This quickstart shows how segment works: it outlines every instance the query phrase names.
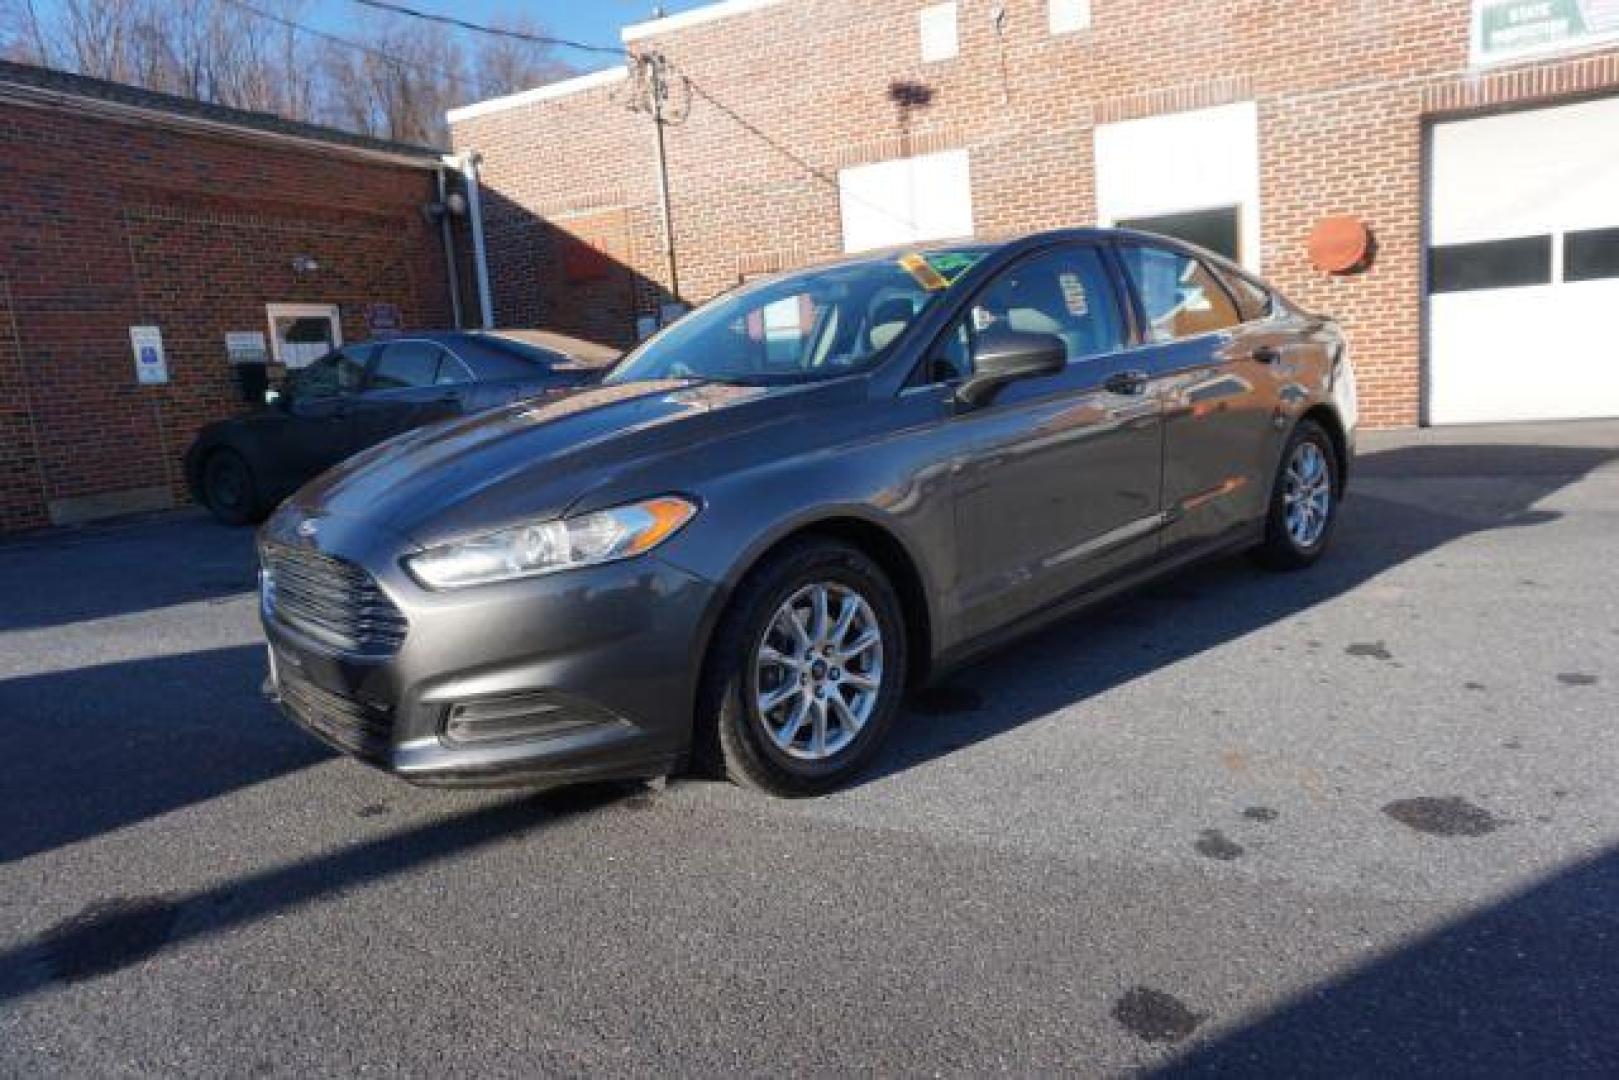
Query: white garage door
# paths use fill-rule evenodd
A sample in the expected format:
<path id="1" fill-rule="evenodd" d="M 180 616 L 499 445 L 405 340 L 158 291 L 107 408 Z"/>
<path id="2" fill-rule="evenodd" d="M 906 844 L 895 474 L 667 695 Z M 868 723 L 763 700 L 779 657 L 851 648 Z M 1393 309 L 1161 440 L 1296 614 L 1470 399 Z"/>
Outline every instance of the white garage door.
<path id="1" fill-rule="evenodd" d="M 1436 125 L 1433 135 L 1429 269 L 1429 418 L 1434 424 L 1619 416 L 1619 98 Z"/>

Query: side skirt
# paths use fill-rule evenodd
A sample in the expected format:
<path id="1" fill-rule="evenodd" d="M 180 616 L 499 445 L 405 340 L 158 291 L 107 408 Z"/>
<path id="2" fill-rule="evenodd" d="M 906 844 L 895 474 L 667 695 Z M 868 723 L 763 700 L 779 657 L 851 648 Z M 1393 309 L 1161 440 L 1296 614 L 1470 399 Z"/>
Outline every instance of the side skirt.
<path id="1" fill-rule="evenodd" d="M 1158 579 L 1172 575 L 1193 565 L 1247 549 L 1263 539 L 1264 521 L 1243 525 L 1206 544 L 1164 561 L 1130 572 L 1037 610 L 1003 627 L 955 646 L 936 657 L 929 670 L 927 684 L 936 683 L 945 675 L 1029 635 Z"/>

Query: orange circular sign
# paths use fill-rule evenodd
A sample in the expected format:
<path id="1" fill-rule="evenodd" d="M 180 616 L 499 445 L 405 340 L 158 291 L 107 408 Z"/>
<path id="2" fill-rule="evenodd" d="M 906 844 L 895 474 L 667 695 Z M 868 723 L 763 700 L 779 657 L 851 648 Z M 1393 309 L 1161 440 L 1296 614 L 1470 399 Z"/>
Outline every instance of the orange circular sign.
<path id="1" fill-rule="evenodd" d="M 1312 229 L 1307 244 L 1309 258 L 1316 268 L 1326 273 L 1341 274 L 1357 269 L 1365 263 L 1370 250 L 1370 235 L 1365 225 L 1357 218 L 1347 215 L 1324 217 Z"/>

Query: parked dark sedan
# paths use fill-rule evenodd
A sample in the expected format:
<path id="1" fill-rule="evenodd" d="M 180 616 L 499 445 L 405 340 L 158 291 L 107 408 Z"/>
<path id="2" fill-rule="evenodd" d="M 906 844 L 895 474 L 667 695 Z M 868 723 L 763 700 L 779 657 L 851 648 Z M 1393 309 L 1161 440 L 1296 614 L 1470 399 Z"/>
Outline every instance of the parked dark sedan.
<path id="1" fill-rule="evenodd" d="M 292 497 L 261 531 L 262 616 L 270 646 L 271 688 L 289 717 L 344 750 L 420 783 L 509 784 L 666 774 L 694 756 L 744 783 L 788 795 L 825 791 L 870 759 L 897 715 L 904 689 L 1025 630 L 1193 560 L 1247 548 L 1273 568 L 1305 568 L 1327 549 L 1351 462 L 1356 413 L 1353 372 L 1338 328 L 1212 254 L 1147 234 L 1079 229 L 994 246 L 969 244 L 868 255 L 747 285 L 691 314 L 624 358 L 597 387 L 411 433 L 353 459 Z"/>
<path id="2" fill-rule="evenodd" d="M 187 454 L 186 473 L 193 496 L 227 524 L 242 524 L 259 520 L 284 497 L 321 472 L 362 449 L 412 428 L 590 382 L 619 356 L 618 350 L 541 330 L 423 332 L 342 347 L 300 369 L 292 370 L 269 408 L 203 428 Z"/>

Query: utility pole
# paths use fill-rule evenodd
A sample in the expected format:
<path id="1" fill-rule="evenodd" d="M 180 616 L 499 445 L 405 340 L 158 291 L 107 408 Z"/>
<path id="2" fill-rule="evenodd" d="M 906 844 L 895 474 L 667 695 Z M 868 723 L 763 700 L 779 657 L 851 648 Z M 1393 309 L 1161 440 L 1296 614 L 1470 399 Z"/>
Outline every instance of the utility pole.
<path id="1" fill-rule="evenodd" d="M 668 123 L 667 109 L 669 94 L 668 61 L 662 53 L 653 52 L 639 57 L 647 100 L 655 127 L 657 178 L 668 291 L 672 302 L 679 301 L 679 286 L 670 196 L 665 129 Z"/>

